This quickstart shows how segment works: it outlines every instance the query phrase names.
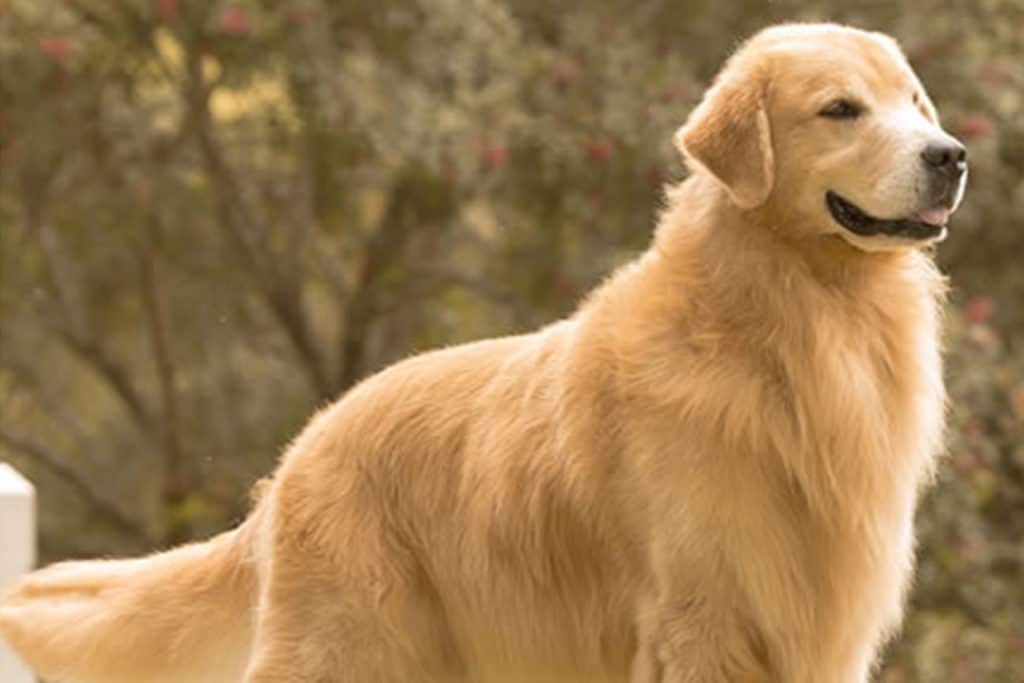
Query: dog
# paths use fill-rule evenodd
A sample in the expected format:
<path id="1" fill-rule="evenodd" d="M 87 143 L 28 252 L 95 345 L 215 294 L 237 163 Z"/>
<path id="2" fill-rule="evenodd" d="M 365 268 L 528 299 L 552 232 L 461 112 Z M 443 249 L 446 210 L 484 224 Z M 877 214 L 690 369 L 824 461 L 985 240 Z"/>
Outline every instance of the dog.
<path id="1" fill-rule="evenodd" d="M 942 445 L 945 397 L 940 356 L 940 306 L 946 283 L 929 256 L 964 193 L 966 150 L 940 127 L 934 107 L 894 40 L 883 35 L 826 23 L 769 27 L 740 46 L 675 137 L 692 173 L 669 191 L 651 248 L 595 290 L 570 318 L 529 334 L 478 342 L 412 357 L 366 380 L 314 417 L 287 450 L 245 523 L 219 537 L 143 559 L 62 563 L 15 582 L 0 603 L 0 631 L 25 661 L 49 679 L 79 683 L 347 683 L 553 681 L 656 683 L 865 683 L 882 645 L 898 631 L 913 565 L 913 511 Z"/>

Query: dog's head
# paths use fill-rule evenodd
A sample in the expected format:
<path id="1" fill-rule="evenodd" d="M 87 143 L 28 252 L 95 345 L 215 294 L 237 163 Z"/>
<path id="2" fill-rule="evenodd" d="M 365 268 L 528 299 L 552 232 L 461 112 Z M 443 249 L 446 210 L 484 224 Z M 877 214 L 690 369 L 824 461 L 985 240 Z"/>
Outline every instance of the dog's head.
<path id="1" fill-rule="evenodd" d="M 944 238 L 948 219 L 962 198 L 966 177 L 965 147 L 941 129 L 933 105 L 895 42 L 887 36 L 839 26 L 807 24 L 773 27 L 751 38 L 730 60 L 675 139 L 696 172 L 708 172 L 723 185 L 732 201 L 742 209 L 771 211 L 778 228 L 799 236 L 838 235 L 862 250 L 878 250 L 920 245 Z"/>

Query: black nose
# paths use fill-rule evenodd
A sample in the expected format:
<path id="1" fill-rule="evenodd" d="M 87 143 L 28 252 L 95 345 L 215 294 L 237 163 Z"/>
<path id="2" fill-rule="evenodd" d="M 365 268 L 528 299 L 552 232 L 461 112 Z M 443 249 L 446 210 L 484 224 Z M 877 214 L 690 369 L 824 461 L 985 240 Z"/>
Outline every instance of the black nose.
<path id="1" fill-rule="evenodd" d="M 921 158 L 930 168 L 951 178 L 956 179 L 963 175 L 967 168 L 966 159 L 967 153 L 965 147 L 958 142 L 946 140 L 938 143 L 930 143 L 921 154 Z"/>

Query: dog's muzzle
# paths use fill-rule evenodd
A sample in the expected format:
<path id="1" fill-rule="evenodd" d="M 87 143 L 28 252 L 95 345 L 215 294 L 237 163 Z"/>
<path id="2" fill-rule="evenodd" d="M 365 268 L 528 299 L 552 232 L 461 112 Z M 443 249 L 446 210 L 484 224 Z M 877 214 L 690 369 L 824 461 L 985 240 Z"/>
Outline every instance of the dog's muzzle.
<path id="1" fill-rule="evenodd" d="M 946 230 L 946 223 L 951 212 L 950 208 L 935 208 L 921 211 L 908 218 L 878 218 L 870 215 L 834 191 L 828 190 L 825 197 L 828 210 L 835 221 L 854 234 L 865 237 L 884 236 L 904 238 L 918 241 L 942 239 Z"/>

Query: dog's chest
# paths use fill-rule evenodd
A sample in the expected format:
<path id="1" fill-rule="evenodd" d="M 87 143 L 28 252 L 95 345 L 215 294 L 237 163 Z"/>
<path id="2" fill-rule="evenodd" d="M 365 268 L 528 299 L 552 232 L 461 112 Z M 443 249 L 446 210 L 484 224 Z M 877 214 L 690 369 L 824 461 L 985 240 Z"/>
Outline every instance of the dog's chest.
<path id="1" fill-rule="evenodd" d="M 824 335 L 800 358 L 789 358 L 784 392 L 788 391 L 790 432 L 781 440 L 795 447 L 784 461 L 801 501 L 787 510 L 804 551 L 790 556 L 806 561 L 794 569 L 804 572 L 820 614 L 843 612 L 846 632 L 874 637 L 898 623 L 913 562 L 913 515 L 919 493 L 933 467 L 943 428 L 945 399 L 938 342 L 932 310 L 923 310 L 904 322 L 879 314 L 855 333 Z M 818 627 L 824 630 L 836 620 L 825 619 Z"/>

